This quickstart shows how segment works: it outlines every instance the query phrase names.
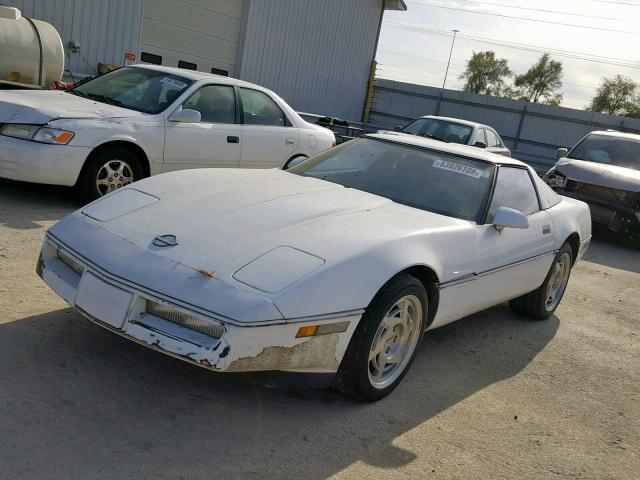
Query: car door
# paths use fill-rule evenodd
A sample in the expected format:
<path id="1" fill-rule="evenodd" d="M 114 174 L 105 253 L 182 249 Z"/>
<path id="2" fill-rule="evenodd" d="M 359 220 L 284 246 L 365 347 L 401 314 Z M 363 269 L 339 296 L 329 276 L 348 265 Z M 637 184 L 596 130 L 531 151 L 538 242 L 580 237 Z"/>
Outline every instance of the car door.
<path id="1" fill-rule="evenodd" d="M 238 167 L 240 159 L 242 142 L 242 133 L 239 121 L 239 111 L 235 88 L 229 85 L 209 84 L 201 87 L 186 99 L 181 106 L 182 109 L 191 109 L 200 112 L 201 121 L 197 123 L 187 123 L 170 121 L 171 116 L 166 120 L 164 158 L 163 171 L 209 167 Z"/>
<path id="2" fill-rule="evenodd" d="M 496 132 L 490 129 L 485 129 L 487 138 L 487 151 L 501 155 L 510 157 L 511 155 L 510 150 L 505 147 L 502 141 Z"/>
<path id="3" fill-rule="evenodd" d="M 241 149 L 240 166 L 244 168 L 270 168 L 282 166 L 294 153 L 298 149 L 299 131 L 291 125 L 284 112 L 272 98 L 262 91 L 246 88 L 238 88 L 242 111 L 242 136 L 243 140 Z"/>
<path id="4" fill-rule="evenodd" d="M 549 214 L 540 208 L 540 204 L 530 171 L 526 168 L 513 166 L 499 166 L 495 186 L 486 221 L 482 224 L 477 225 L 476 244 L 476 267 L 475 280 L 467 285 L 465 294 L 460 299 L 460 317 L 495 305 L 533 291 L 542 284 L 551 266 L 555 254 L 553 223 Z M 498 207 L 508 207 L 523 212 L 527 217 L 530 226 L 525 229 L 506 228 L 498 230 L 492 223 L 493 215 Z"/>

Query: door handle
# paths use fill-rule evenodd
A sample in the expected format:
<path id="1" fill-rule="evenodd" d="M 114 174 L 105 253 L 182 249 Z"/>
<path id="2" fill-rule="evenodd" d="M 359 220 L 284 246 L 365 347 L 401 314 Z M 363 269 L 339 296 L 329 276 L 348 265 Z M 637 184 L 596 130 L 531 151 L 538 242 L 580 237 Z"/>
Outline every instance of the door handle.
<path id="1" fill-rule="evenodd" d="M 238 136 L 227 136 L 227 143 L 234 143 L 236 144 L 240 142 L 240 140 Z"/>
<path id="2" fill-rule="evenodd" d="M 287 138 L 285 141 L 285 142 L 287 145 L 291 145 L 295 144 L 295 139 Z"/>
<path id="3" fill-rule="evenodd" d="M 551 226 L 549 225 L 543 225 L 542 228 L 542 232 L 544 235 L 551 234 Z"/>

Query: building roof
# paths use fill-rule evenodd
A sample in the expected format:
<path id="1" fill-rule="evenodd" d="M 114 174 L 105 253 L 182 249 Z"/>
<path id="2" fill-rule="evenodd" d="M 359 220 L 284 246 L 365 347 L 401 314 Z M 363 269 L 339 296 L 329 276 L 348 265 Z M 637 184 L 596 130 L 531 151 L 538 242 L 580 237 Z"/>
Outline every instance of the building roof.
<path id="1" fill-rule="evenodd" d="M 427 138 L 413 135 L 409 135 L 397 132 L 387 132 L 383 133 L 368 134 L 367 137 L 399 143 L 407 145 L 437 150 L 446 153 L 468 157 L 496 164 L 524 166 L 529 167 L 525 163 L 515 159 L 492 153 L 476 147 L 454 143 L 448 143 L 437 140 Z"/>

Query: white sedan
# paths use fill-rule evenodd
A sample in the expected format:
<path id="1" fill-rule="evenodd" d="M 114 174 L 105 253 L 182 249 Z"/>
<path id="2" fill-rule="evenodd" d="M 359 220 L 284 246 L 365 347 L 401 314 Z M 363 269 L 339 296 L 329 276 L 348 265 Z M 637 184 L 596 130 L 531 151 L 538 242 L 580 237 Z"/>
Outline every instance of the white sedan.
<path id="1" fill-rule="evenodd" d="M 536 320 L 552 316 L 565 291 L 572 266 L 583 256 L 592 236 L 588 206 L 580 201 L 559 197 L 526 164 L 474 148 L 403 135 L 376 134 L 346 143 L 307 160 L 289 170 L 187 170 L 146 179 L 100 199 L 63 219 L 47 232 L 37 272 L 52 289 L 85 316 L 101 326 L 148 347 L 216 371 L 288 371 L 329 375 L 344 394 L 367 401 L 382 398 L 395 388 L 408 370 L 423 332 L 509 300 L 515 311 Z"/>
<path id="2" fill-rule="evenodd" d="M 0 91 L 0 177 L 15 180 L 78 187 L 86 198 L 93 199 L 148 176 L 168 171 L 203 167 L 286 168 L 290 162 L 297 162 L 335 145 L 335 136 L 328 129 L 305 122 L 295 111 L 273 92 L 246 82 L 210 74 L 158 66 L 132 66 L 98 77 L 80 85 L 70 92 L 50 91 Z"/>

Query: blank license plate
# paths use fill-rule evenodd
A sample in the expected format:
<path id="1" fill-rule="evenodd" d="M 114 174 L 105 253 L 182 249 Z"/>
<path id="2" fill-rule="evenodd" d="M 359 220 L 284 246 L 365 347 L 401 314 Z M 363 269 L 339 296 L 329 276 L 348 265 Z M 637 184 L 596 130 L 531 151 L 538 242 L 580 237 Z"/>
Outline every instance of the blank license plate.
<path id="1" fill-rule="evenodd" d="M 120 288 L 116 287 L 101 280 L 90 272 L 85 272 L 81 279 L 78 289 L 75 305 L 93 317 L 116 328 L 122 328 L 131 302 L 133 297 L 133 294 Z"/>

